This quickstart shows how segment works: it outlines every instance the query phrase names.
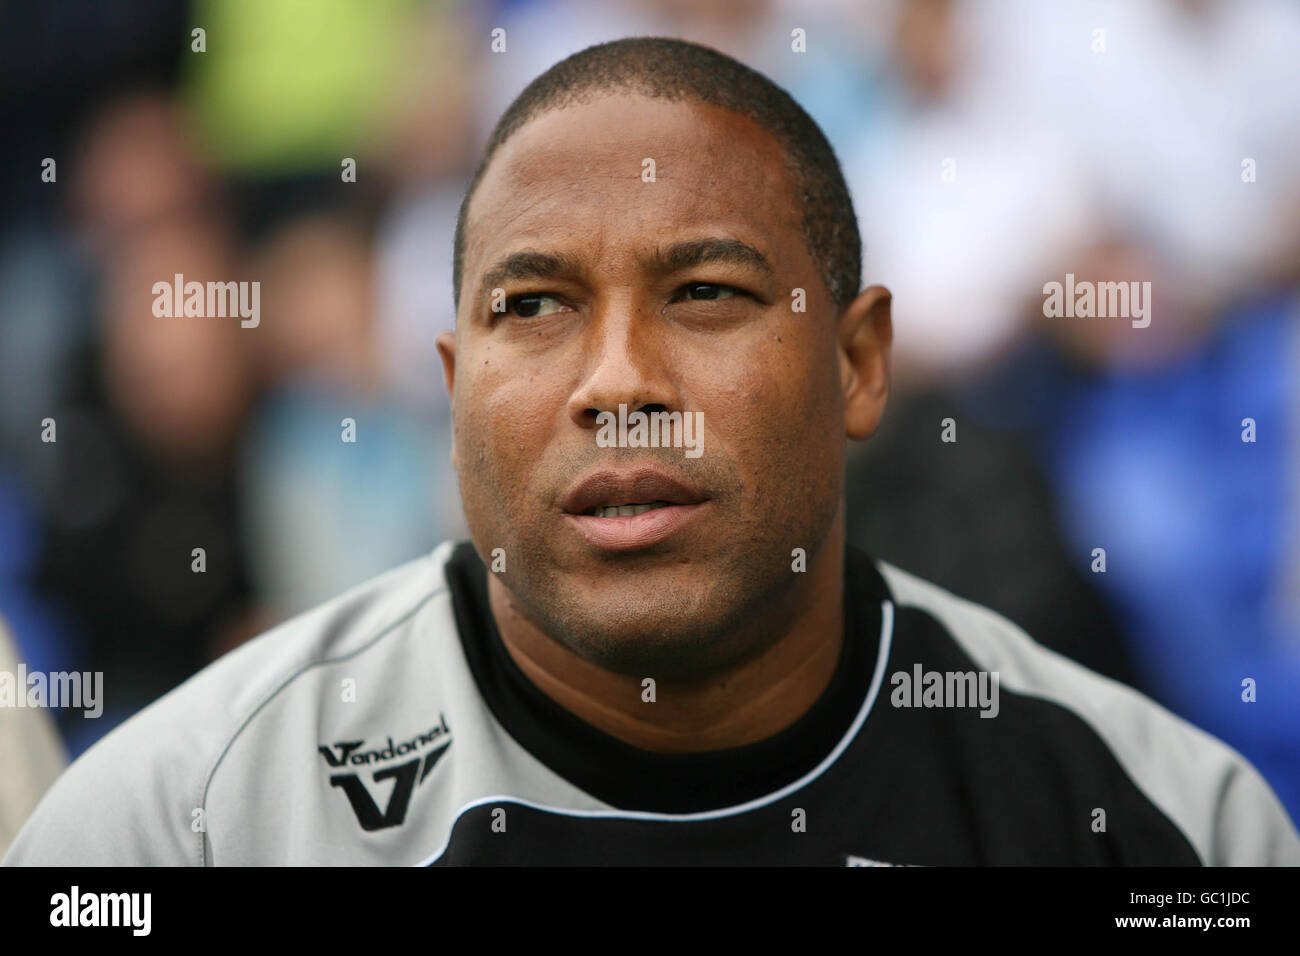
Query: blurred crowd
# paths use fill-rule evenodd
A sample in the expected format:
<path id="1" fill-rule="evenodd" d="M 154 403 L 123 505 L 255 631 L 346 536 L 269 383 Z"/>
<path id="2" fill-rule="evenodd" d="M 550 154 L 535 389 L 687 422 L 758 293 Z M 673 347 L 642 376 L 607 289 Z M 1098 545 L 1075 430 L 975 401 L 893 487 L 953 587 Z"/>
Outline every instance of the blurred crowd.
<path id="1" fill-rule="evenodd" d="M 759 69 L 790 91 L 826 131 L 845 168 L 865 242 L 863 278 L 895 293 L 895 390 L 881 434 L 855 451 L 850 470 L 850 537 L 872 553 L 1002 612 L 1047 645 L 1142 690 L 1245 753 L 1300 817 L 1300 57 L 1300 8 L 1288 0 L 1134 0 L 1060 5 L 1021 0 L 523 0 L 476 3 L 356 0 L 64 0 L 4 6 L 0 50 L 4 134 L 0 238 L 0 607 L 31 670 L 103 670 L 107 708 L 99 721 L 66 715 L 60 727 L 72 755 L 212 659 L 269 626 L 465 531 L 449 455 L 449 408 L 433 338 L 454 322 L 450 252 L 457 208 L 492 123 L 529 80 L 563 56 L 605 39 L 642 34 L 679 36 L 712 45 Z M 188 279 L 261 282 L 261 322 L 157 319 L 151 287 L 179 273 Z M 1070 273 L 1080 280 L 1152 282 L 1152 321 L 1044 318 L 1042 285 Z M 356 422 L 356 443 L 340 441 L 343 419 Z M 939 439 L 950 417 L 957 441 Z"/>

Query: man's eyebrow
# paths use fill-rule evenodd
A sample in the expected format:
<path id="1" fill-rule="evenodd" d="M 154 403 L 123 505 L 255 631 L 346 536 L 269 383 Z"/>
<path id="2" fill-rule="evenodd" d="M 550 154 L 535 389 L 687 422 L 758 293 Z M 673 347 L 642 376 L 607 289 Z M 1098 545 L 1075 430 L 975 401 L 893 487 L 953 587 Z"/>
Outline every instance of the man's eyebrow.
<path id="1" fill-rule="evenodd" d="M 524 279 L 544 279 L 566 274 L 572 275 L 582 271 L 577 259 L 566 254 L 554 254 L 524 251 L 513 253 L 498 261 L 485 272 L 479 286 L 479 298 L 485 297 L 493 289 L 503 286 L 506 282 Z"/>
<path id="2" fill-rule="evenodd" d="M 729 263 L 755 268 L 770 277 L 775 273 L 766 256 L 756 248 L 742 241 L 730 238 L 713 237 L 679 242 L 640 257 L 643 267 L 660 272 L 677 271 L 706 263 Z M 562 275 L 574 275 L 582 272 L 580 261 L 573 255 L 523 251 L 510 254 L 493 265 L 485 272 L 479 286 L 479 298 L 510 281 L 553 278 Z"/>
<path id="3" fill-rule="evenodd" d="M 770 277 L 774 275 L 774 271 L 766 256 L 756 248 L 740 240 L 729 238 L 705 238 L 680 242 L 657 250 L 642 260 L 643 265 L 659 271 L 675 271 L 707 263 L 728 263 L 755 268 Z"/>

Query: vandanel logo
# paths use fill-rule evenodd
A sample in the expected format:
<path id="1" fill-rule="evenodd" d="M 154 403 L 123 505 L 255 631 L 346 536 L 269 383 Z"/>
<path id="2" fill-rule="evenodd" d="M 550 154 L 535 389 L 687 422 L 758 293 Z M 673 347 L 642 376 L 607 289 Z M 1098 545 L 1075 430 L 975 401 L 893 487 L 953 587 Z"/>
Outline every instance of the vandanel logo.
<path id="1" fill-rule="evenodd" d="M 396 743 L 392 737 L 386 737 L 386 745 L 380 748 L 365 749 L 366 740 L 336 742 L 331 745 L 319 745 L 318 750 L 330 768 L 379 765 L 379 769 L 370 774 L 371 786 L 382 785 L 390 779 L 395 780 L 385 808 L 381 811 L 360 772 L 332 774 L 329 779 L 330 785 L 344 791 L 363 830 L 372 831 L 398 826 L 403 823 L 414 789 L 424 781 L 451 744 L 450 733 L 444 717 L 441 713 L 439 722 L 426 732 Z M 407 756 L 411 758 L 398 763 L 391 762 Z"/>

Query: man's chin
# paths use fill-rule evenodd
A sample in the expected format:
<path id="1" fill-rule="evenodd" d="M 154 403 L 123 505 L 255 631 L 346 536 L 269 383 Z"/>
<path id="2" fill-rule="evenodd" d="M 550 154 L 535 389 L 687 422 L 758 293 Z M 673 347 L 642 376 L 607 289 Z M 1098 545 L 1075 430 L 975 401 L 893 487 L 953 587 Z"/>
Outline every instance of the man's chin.
<path id="1" fill-rule="evenodd" d="M 651 677 L 661 681 L 679 681 L 700 679 L 725 667 L 726 660 L 719 652 L 720 635 L 672 630 L 677 621 L 669 620 L 656 621 L 643 619 L 633 624 L 612 623 L 603 627 L 596 620 L 565 635 L 568 646 L 585 659 L 607 671 L 637 678 Z"/>
<path id="2" fill-rule="evenodd" d="M 674 586 L 652 574 L 641 580 L 626 581 L 604 588 L 586 584 L 568 591 L 570 598 L 559 604 L 551 603 L 549 633 L 583 658 L 607 670 L 632 676 L 669 680 L 697 678 L 722 669 L 744 650 L 734 646 L 744 638 L 736 632 L 741 609 L 730 605 L 731 593 L 710 593 L 696 575 L 690 586 Z"/>
<path id="3" fill-rule="evenodd" d="M 681 541 L 677 546 L 612 556 L 594 555 L 584 549 L 571 550 L 560 541 L 540 543 L 528 570 L 542 573 L 504 575 L 501 580 L 538 628 L 585 660 L 616 673 L 667 680 L 703 679 L 726 670 L 765 649 L 780 615 L 771 613 L 783 592 L 795 583 L 786 566 L 757 561 L 752 553 L 726 547 L 725 542 L 749 537 L 730 533 L 703 542 Z"/>

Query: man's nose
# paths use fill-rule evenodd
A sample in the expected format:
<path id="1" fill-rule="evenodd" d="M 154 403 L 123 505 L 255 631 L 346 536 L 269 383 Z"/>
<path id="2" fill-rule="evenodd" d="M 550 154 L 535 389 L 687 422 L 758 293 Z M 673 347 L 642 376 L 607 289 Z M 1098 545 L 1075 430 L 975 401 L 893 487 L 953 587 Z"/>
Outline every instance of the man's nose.
<path id="1" fill-rule="evenodd" d="M 569 402 L 570 415 L 580 427 L 594 429 L 598 426 L 597 417 L 602 411 L 617 414 L 620 405 L 626 405 L 628 412 L 639 410 L 648 412 L 681 410 L 681 399 L 667 364 L 669 353 L 662 331 L 637 314 L 603 315 L 588 325 L 583 355 L 584 369 L 580 384 L 574 391 Z"/>

